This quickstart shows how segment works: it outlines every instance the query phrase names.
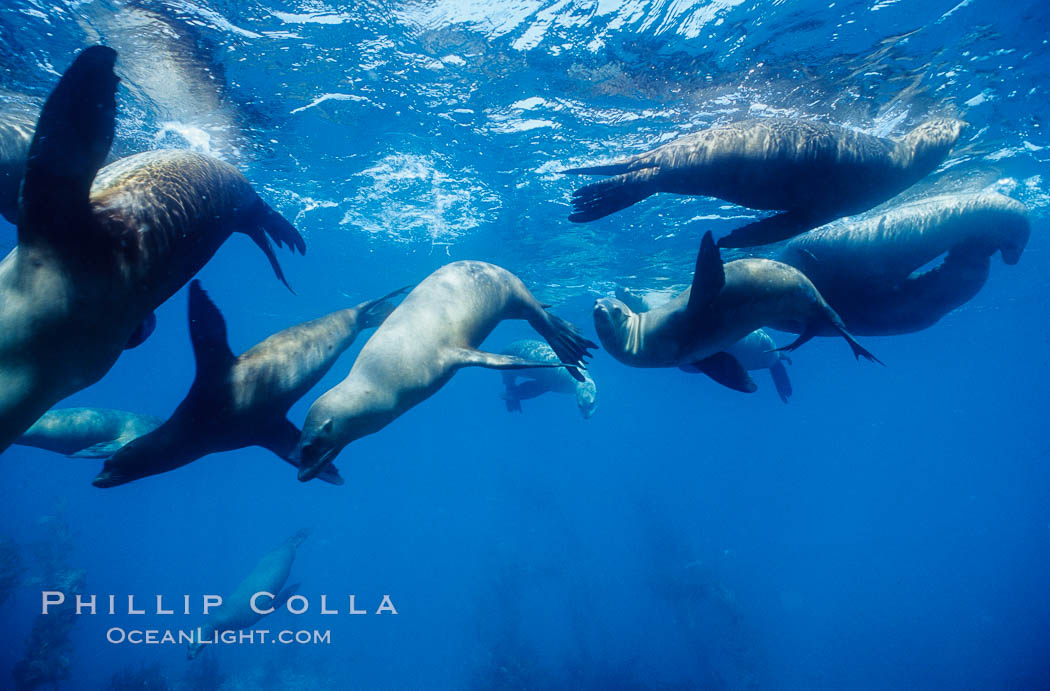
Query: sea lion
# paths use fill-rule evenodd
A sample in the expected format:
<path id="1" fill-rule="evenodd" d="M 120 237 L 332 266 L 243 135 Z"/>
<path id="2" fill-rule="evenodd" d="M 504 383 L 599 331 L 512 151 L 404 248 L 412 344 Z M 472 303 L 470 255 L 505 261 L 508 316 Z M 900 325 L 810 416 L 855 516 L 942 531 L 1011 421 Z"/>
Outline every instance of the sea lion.
<path id="1" fill-rule="evenodd" d="M 583 372 L 584 382 L 578 381 L 563 368 L 545 368 L 526 370 L 503 370 L 502 375 L 505 390 L 502 397 L 509 412 L 522 412 L 521 401 L 537 397 L 547 392 L 575 395 L 579 410 L 585 419 L 590 419 L 597 407 L 596 385 L 588 373 Z M 560 363 L 559 358 L 550 346 L 542 341 L 531 339 L 514 341 L 502 351 L 503 354 L 519 357 L 523 359 L 556 363 Z M 516 382 L 518 378 L 524 379 L 521 383 Z"/>
<path id="2" fill-rule="evenodd" d="M 80 407 L 49 410 L 13 443 L 21 445 L 36 447 L 77 458 L 106 458 L 134 439 L 154 430 L 163 422 L 160 418 L 113 409 Z"/>
<path id="3" fill-rule="evenodd" d="M 247 629 L 253 626 L 265 616 L 255 610 L 278 609 L 300 588 L 298 583 L 285 587 L 296 556 L 297 549 L 309 535 L 304 531 L 299 531 L 261 559 L 229 596 L 223 598 L 222 603 L 208 618 L 200 628 L 198 639 L 188 645 L 187 659 L 195 659 L 207 643 L 217 633 Z M 272 599 L 266 596 L 258 593 L 272 593 Z"/>
<path id="4" fill-rule="evenodd" d="M 635 313 L 614 297 L 596 300 L 593 315 L 600 341 L 613 357 L 625 364 L 636 367 L 679 367 L 688 372 L 701 372 L 727 387 L 751 393 L 758 388 L 741 363 L 727 351 L 734 344 L 761 326 L 800 332 L 802 336 L 781 350 L 794 350 L 826 329 L 833 329 L 848 342 L 855 356 L 878 362 L 874 356 L 853 339 L 845 329 L 840 318 L 805 276 L 792 266 L 766 259 L 742 259 L 723 264 L 710 230 L 704 235 L 698 255 L 692 285 L 665 305 L 640 314 Z"/>
<path id="5" fill-rule="evenodd" d="M 991 254 L 1000 251 L 1005 264 L 1017 264 L 1031 233 L 1025 205 L 1001 194 L 987 192 L 943 195 L 917 200 L 859 220 L 848 219 L 817 229 L 786 244 L 776 258 L 804 272 L 853 333 L 865 335 L 893 335 L 924 330 L 977 295 L 989 275 Z M 943 262 L 925 271 L 921 269 L 944 254 Z"/>
<path id="6" fill-rule="evenodd" d="M 251 446 L 265 447 L 287 462 L 297 466 L 295 452 L 301 432 L 286 418 L 289 408 L 325 375 L 332 365 L 364 329 L 377 327 L 394 308 L 386 301 L 404 290 L 279 331 L 235 358 L 228 344 L 225 319 L 196 279 L 190 285 L 189 312 L 190 332 L 198 373 L 188 393 L 169 419 L 154 431 L 130 443 L 107 460 L 93 483 L 96 487 L 108 488 L 179 468 L 206 455 Z M 343 484 L 336 470 L 329 466 L 321 478 L 334 484 Z"/>
<path id="7" fill-rule="evenodd" d="M 569 169 L 564 173 L 612 175 L 609 179 L 583 187 L 573 194 L 574 213 L 568 219 L 574 222 L 594 221 L 659 192 L 715 197 L 749 208 L 782 212 L 744 226 L 719 240 L 720 247 L 747 247 L 785 239 L 840 217 L 861 213 L 893 197 L 933 171 L 943 161 L 959 137 L 965 122 L 949 118 L 932 118 L 920 124 L 899 140 L 891 140 L 825 123 L 785 118 L 767 118 L 720 125 L 681 137 L 654 149 L 607 164 Z"/>
<path id="8" fill-rule="evenodd" d="M 350 442 L 378 431 L 443 387 L 460 368 L 472 366 L 500 369 L 522 369 L 566 366 L 578 381 L 584 378 L 578 369 L 595 344 L 581 336 L 576 327 L 546 310 L 515 275 L 500 267 L 480 261 L 459 261 L 442 266 L 417 285 L 365 344 L 346 379 L 316 400 L 308 412 L 298 450 L 300 462 L 299 480 L 308 481 Z M 482 351 L 477 349 L 497 324 L 506 319 L 525 319 L 551 345 L 561 362 L 542 362 Z"/>
<path id="9" fill-rule="evenodd" d="M 267 235 L 301 253 L 306 247 L 296 230 L 260 198 L 237 169 L 216 159 L 187 151 L 155 151 L 122 159 L 99 170 L 113 140 L 116 106 L 115 51 L 97 45 L 80 53 L 44 104 L 30 148 L 19 203 L 17 247 L 0 263 L 0 446 L 2 451 L 56 402 L 102 378 L 126 346 L 137 341 L 153 310 L 189 280 L 235 230 L 249 235 L 265 253 L 279 279 L 285 281 Z"/>
<path id="10" fill-rule="evenodd" d="M 727 352 L 739 361 L 742 367 L 749 372 L 764 369 L 769 370 L 778 394 L 783 402 L 787 403 L 793 391 L 791 382 L 783 363 L 790 363 L 790 358 L 778 349 L 773 338 L 764 329 L 757 329 L 727 348 Z M 648 312 L 652 307 L 646 296 L 640 295 L 623 286 L 618 286 L 615 295 L 628 309 L 637 314 Z"/>

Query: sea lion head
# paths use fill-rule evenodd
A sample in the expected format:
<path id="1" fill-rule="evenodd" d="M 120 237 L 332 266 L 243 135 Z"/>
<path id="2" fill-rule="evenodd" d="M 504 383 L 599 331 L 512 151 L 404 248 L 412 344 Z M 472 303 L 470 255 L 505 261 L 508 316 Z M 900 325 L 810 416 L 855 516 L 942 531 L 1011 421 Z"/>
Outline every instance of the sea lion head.
<path id="1" fill-rule="evenodd" d="M 313 479 L 336 458 L 343 448 L 356 440 L 380 430 L 400 413 L 388 386 L 371 382 L 364 376 L 351 381 L 346 381 L 323 395 L 310 407 L 301 435 L 296 457 L 299 468 L 298 479 L 303 482 Z"/>
<path id="2" fill-rule="evenodd" d="M 633 330 L 631 325 L 637 321 L 637 315 L 621 300 L 614 298 L 601 298 L 595 301 L 593 312 L 593 317 L 596 330 L 603 347 L 614 356 L 623 355 L 631 350 L 629 337 Z"/>
<path id="3" fill-rule="evenodd" d="M 597 395 L 595 383 L 588 377 L 586 381 L 577 384 L 576 393 L 577 403 L 581 413 L 585 419 L 589 419 L 593 414 L 597 407 Z"/>
<path id="4" fill-rule="evenodd" d="M 913 129 L 903 138 L 902 143 L 907 147 L 912 166 L 927 171 L 933 170 L 944 160 L 960 136 L 963 129 L 967 126 L 966 122 L 955 118 L 941 117 L 935 117 L 924 121 Z"/>

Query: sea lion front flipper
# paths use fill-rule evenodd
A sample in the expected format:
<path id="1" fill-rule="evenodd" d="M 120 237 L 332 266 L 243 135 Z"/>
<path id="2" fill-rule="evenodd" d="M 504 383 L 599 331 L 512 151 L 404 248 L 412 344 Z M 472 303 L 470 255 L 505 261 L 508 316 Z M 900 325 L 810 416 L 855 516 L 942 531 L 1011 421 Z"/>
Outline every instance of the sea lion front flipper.
<path id="1" fill-rule="evenodd" d="M 211 380 L 230 368 L 236 358 L 229 347 L 225 321 L 221 312 L 203 289 L 200 280 L 191 281 L 189 303 L 189 328 L 197 369 L 196 378 Z"/>
<path id="2" fill-rule="evenodd" d="M 70 458 L 89 458 L 93 459 L 100 458 L 108 458 L 114 454 L 125 445 L 126 442 L 119 440 L 110 440 L 112 441 L 101 442 L 87 447 L 67 455 Z"/>
<path id="3" fill-rule="evenodd" d="M 726 352 L 720 352 L 707 358 L 688 364 L 680 366 L 681 371 L 693 373 L 703 373 L 718 383 L 731 389 L 746 393 L 752 393 L 757 390 L 757 386 L 747 371 L 735 357 Z"/>
<path id="4" fill-rule="evenodd" d="M 711 232 L 707 231 L 703 236 L 697 256 L 689 299 L 686 309 L 690 311 L 701 309 L 709 304 L 722 289 L 725 284 L 725 278 L 724 267 L 719 250 L 715 243 Z"/>
<path id="5" fill-rule="evenodd" d="M 783 402 L 788 403 L 789 399 L 793 392 L 793 388 L 782 359 L 769 368 L 770 373 L 774 383 L 777 392 Z"/>
<path id="6" fill-rule="evenodd" d="M 113 70 L 117 53 L 109 47 L 93 46 L 82 51 L 65 72 L 43 106 L 29 151 L 22 183 L 18 229 L 18 243 L 31 243 L 36 240 L 68 237 L 72 233 L 82 233 L 91 217 L 89 194 L 92 181 L 109 152 L 115 129 L 116 105 L 115 96 L 118 80 Z"/>
<path id="7" fill-rule="evenodd" d="M 789 239 L 834 219 L 819 219 L 807 214 L 794 211 L 786 211 L 750 223 L 734 230 L 727 235 L 719 239 L 718 246 L 722 248 L 744 248 L 765 245 Z"/>
<path id="8" fill-rule="evenodd" d="M 288 601 L 298 590 L 301 585 L 300 583 L 294 583 L 294 584 L 287 586 L 280 591 L 274 599 L 271 605 L 274 609 L 278 609 L 284 606 Z"/>
<path id="9" fill-rule="evenodd" d="M 139 325 L 133 333 L 124 347 L 125 350 L 133 349 L 145 342 L 154 331 L 156 326 L 156 317 L 154 312 L 151 312 Z"/>

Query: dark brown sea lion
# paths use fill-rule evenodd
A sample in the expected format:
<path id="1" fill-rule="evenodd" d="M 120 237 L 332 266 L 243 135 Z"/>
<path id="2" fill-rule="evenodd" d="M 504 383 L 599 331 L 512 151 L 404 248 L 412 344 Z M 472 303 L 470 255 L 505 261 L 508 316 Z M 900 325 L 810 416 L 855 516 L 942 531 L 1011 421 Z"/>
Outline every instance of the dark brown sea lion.
<path id="1" fill-rule="evenodd" d="M 785 239 L 843 216 L 861 213 L 889 199 L 929 174 L 943 161 L 959 137 L 964 122 L 946 117 L 927 120 L 898 140 L 886 139 L 825 123 L 784 118 L 743 120 L 686 135 L 652 150 L 607 164 L 570 169 L 566 173 L 612 175 L 609 179 L 583 187 L 573 194 L 574 213 L 568 219 L 576 223 L 597 220 L 659 192 L 715 197 L 753 209 L 774 210 L 783 212 L 740 228 L 718 241 L 721 247 L 746 247 Z"/>

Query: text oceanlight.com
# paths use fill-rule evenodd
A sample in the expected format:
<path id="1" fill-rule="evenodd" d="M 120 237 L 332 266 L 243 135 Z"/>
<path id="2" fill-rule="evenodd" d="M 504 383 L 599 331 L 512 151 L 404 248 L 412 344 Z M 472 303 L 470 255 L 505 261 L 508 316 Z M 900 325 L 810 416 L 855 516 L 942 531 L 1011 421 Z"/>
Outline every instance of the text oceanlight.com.
<path id="1" fill-rule="evenodd" d="M 128 629 L 113 627 L 106 632 L 106 640 L 111 644 L 154 645 L 193 645 L 197 644 L 208 645 L 215 644 L 238 645 L 270 644 L 299 645 L 327 645 L 331 643 L 331 630 L 283 630 L 275 632 L 265 629 L 215 631 L 210 635 L 204 634 L 202 628 L 183 630 Z"/>

